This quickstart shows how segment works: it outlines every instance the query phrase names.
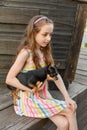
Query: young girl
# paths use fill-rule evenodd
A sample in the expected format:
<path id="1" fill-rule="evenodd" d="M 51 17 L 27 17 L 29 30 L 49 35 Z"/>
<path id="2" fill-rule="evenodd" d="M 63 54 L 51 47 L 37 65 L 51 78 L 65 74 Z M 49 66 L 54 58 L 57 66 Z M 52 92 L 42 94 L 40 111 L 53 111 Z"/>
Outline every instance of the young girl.
<path id="1" fill-rule="evenodd" d="M 16 77 L 18 73 L 22 71 L 22 72 L 26 73 L 27 71 L 35 69 L 49 65 L 49 64 L 54 65 L 54 61 L 51 52 L 51 44 L 50 46 L 51 36 L 53 31 L 54 25 L 52 21 L 48 18 L 45 16 L 39 15 L 34 17 L 33 17 L 29 23 L 26 29 L 25 34 L 20 45 L 18 49 L 18 53 L 16 59 L 9 72 L 6 79 L 6 84 L 8 84 L 15 87 L 15 88 L 19 89 L 18 96 L 21 98 L 16 100 L 16 106 L 14 106 L 15 111 L 18 115 L 22 116 L 24 115 L 25 116 L 39 118 L 48 118 L 57 126 L 57 130 L 77 130 L 76 114 L 76 110 L 77 106 L 75 102 L 69 96 L 62 80 L 61 76 L 58 73 L 58 80 L 54 80 L 55 83 L 58 87 L 63 95 L 65 99 L 65 101 L 61 101 L 53 98 L 50 94 L 47 89 L 47 81 L 44 81 L 46 82 L 38 84 L 42 87 L 39 88 L 39 92 L 43 95 L 41 96 L 39 96 L 38 92 L 34 94 L 34 90 L 28 88 L 19 82 L 19 81 Z"/>

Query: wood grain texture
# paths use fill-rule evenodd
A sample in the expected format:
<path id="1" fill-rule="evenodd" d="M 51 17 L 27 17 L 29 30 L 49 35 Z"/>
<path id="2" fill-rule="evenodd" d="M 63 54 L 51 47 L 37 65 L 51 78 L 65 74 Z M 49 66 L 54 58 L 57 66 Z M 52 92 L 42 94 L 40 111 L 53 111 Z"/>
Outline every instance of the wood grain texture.
<path id="1" fill-rule="evenodd" d="M 1 80 L 4 81 L 6 76 L 7 70 L 7 69 L 9 70 L 8 62 L 11 64 L 11 59 L 12 55 L 15 56 L 16 52 L 16 50 L 20 42 L 25 30 L 26 26 L 31 18 L 32 17 L 39 14 L 45 15 L 52 19 L 54 22 L 55 27 L 54 29 L 54 33 L 52 37 L 52 43 L 53 55 L 55 62 L 56 66 L 57 64 L 58 69 L 62 69 L 65 70 L 67 62 L 67 59 L 70 48 L 72 44 L 72 40 L 73 32 L 75 24 L 75 21 L 77 6 L 76 2 L 71 2 L 68 0 L 63 0 L 63 2 L 60 0 L 59 1 L 55 0 L 43 0 L 45 1 L 40 0 L 34 1 L 36 0 L 24 0 L 26 1 L 20 0 L 3 0 L 5 1 L 0 1 L 1 6 L 0 7 L 0 57 L 3 57 L 7 55 L 7 60 L 8 58 L 9 55 L 10 62 L 6 60 L 2 64 L 2 61 L 0 61 L 0 68 L 4 70 L 7 65 L 6 73 L 2 74 L 0 71 L 1 75 Z M 63 75 L 64 77 L 64 72 Z"/>
<path id="2" fill-rule="evenodd" d="M 13 101 L 11 96 L 6 88 L 5 79 L 8 71 L 12 64 L 13 59 L 16 53 L 16 49 L 19 44 L 25 30 L 25 28 L 31 18 L 32 17 L 39 14 L 45 15 L 52 19 L 54 22 L 55 27 L 54 29 L 54 33 L 52 39 L 52 46 L 54 59 L 58 69 L 63 70 L 63 71 L 62 75 L 67 77 L 67 81 L 68 80 L 72 81 L 74 76 L 76 67 L 76 63 L 78 59 L 80 44 L 80 40 L 82 39 L 79 40 L 81 32 L 80 32 L 82 25 L 79 29 L 77 27 L 80 20 L 82 24 L 82 19 L 83 14 L 79 15 L 79 7 L 76 1 L 68 0 L 14 0 L 0 0 L 0 130 L 35 130 L 39 129 L 44 130 L 50 130 L 50 129 L 54 130 L 56 129 L 54 125 L 48 120 L 44 120 L 36 119 L 25 117 L 20 117 L 15 114 L 13 107 Z M 87 116 L 86 111 L 87 105 L 87 71 L 86 67 L 87 65 L 85 61 L 86 61 L 86 56 L 84 51 L 81 51 L 82 54 L 80 58 L 75 77 L 75 80 L 73 84 L 71 84 L 68 91 L 69 91 L 70 96 L 76 100 L 78 104 L 77 116 L 78 118 L 79 130 L 87 130 Z M 55 98 L 63 98 L 60 93 L 55 90 L 51 90 L 52 94 Z M 70 73 L 69 77 L 65 76 Z M 79 31 L 79 35 L 76 35 Z M 71 71 L 74 70 L 74 73 Z M 66 71 L 66 75 L 65 74 Z"/>

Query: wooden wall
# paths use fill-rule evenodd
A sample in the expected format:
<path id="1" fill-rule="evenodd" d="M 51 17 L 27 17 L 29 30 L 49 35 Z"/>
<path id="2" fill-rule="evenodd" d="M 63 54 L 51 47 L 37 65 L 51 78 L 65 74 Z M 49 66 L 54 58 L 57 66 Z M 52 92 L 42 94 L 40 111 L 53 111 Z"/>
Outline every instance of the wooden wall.
<path id="1" fill-rule="evenodd" d="M 0 0 L 0 86 L 4 85 L 4 80 L 5 82 L 6 75 L 11 65 L 12 61 L 13 58 L 16 52 L 16 49 L 21 39 L 26 26 L 31 17 L 40 14 L 42 14 L 47 16 L 53 20 L 55 24 L 55 27 L 53 37 L 52 39 L 53 55 L 58 68 L 63 70 L 65 71 L 67 66 L 69 51 L 73 43 L 73 35 L 75 30 L 77 13 L 78 9 L 77 2 L 73 2 L 72 0 Z"/>

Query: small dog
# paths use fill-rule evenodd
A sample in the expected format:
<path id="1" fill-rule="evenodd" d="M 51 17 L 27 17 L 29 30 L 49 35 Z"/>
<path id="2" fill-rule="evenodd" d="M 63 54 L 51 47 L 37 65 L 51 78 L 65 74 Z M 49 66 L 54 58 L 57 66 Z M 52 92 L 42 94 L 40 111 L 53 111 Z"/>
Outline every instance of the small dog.
<path id="1" fill-rule="evenodd" d="M 25 72 L 21 72 L 16 76 L 19 81 L 24 85 L 31 89 L 34 89 L 36 93 L 36 90 L 37 92 L 39 88 L 38 87 L 40 83 L 45 81 L 46 79 L 49 80 L 57 80 L 58 79 L 57 74 L 58 76 L 58 72 L 56 66 L 52 66 L 48 65 L 48 66 L 40 68 L 33 70 L 32 70 Z M 17 90 L 16 88 L 9 85 L 6 86 L 11 90 L 11 94 L 13 95 L 14 99 L 14 103 L 16 106 L 16 99 L 19 98 L 18 99 L 21 97 L 18 97 L 18 88 Z"/>

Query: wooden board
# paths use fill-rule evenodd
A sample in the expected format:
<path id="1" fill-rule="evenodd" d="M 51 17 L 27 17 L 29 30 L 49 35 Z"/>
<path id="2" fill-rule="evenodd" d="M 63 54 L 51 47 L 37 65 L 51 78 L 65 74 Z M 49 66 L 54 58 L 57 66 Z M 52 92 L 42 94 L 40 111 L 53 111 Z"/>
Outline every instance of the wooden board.
<path id="1" fill-rule="evenodd" d="M 31 118 L 27 117 L 21 117 L 15 114 L 13 106 L 11 106 L 1 111 L 0 112 L 0 130 L 21 130 L 19 129 L 24 130 L 34 130 L 36 129 L 49 130 L 49 128 L 53 128 L 51 129 L 55 130 L 56 127 L 55 127 L 51 121 L 50 123 L 48 119 L 46 119 L 44 120 Z M 86 112 L 85 104 L 87 97 L 87 87 L 84 85 L 79 84 L 75 82 L 71 84 L 68 91 L 70 95 L 73 99 L 77 101 L 78 105 L 78 110 L 76 111 L 78 111 L 77 115 L 79 123 L 80 123 L 79 126 L 79 130 L 83 130 L 82 129 L 83 126 L 83 129 L 86 122 L 87 124 L 87 114 L 84 114 L 84 110 Z M 51 91 L 50 91 L 54 98 L 60 99 L 64 99 L 63 98 L 60 92 L 59 92 L 55 90 Z M 83 123 L 82 120 L 84 119 L 85 119 Z M 81 129 L 80 128 L 81 126 Z"/>
<path id="2" fill-rule="evenodd" d="M 32 118 L 22 117 L 18 116 L 15 114 L 13 106 L 11 107 L 10 107 L 0 112 L 0 129 L 3 130 L 16 130 L 20 129 L 23 130 L 23 126 L 24 128 L 25 126 L 24 130 L 26 127 L 26 129 L 30 127 L 29 126 L 32 122 L 34 119 Z"/>
<path id="3" fill-rule="evenodd" d="M 25 8 L 21 9 L 23 8 L 19 8 L 15 7 L 17 8 L 7 7 L 0 7 L 0 23 L 7 23 L 22 24 L 28 24 L 29 19 L 34 15 L 35 15 L 39 14 L 39 9 L 29 9 Z"/>
<path id="4" fill-rule="evenodd" d="M 6 54 L 10 56 L 11 55 L 15 55 L 16 53 L 17 48 L 20 42 L 19 40 L 13 40 L 18 38 L 15 37 L 14 39 L 13 36 L 12 36 L 10 41 L 9 37 L 8 39 L 0 40 L 0 55 L 1 53 L 0 57 L 3 53 L 3 56 L 5 54 L 6 56 Z M 6 37 L 7 37 L 7 36 L 6 35 Z M 13 38 L 13 39 L 12 40 L 12 38 Z M 20 37 L 20 39 L 21 39 L 21 38 Z"/>
<path id="5" fill-rule="evenodd" d="M 87 85 L 87 50 L 85 49 L 81 49 L 80 52 L 78 61 L 77 68 L 75 76 L 75 81 L 77 81 L 79 83 Z"/>
<path id="6" fill-rule="evenodd" d="M 13 104 L 13 100 L 11 95 L 9 91 L 6 87 L 6 86 L 1 87 L 1 84 L 0 87 L 0 111 L 12 105 Z"/>
<path id="7" fill-rule="evenodd" d="M 75 25 L 75 21 L 77 6 L 78 5 L 74 2 L 63 0 L 63 2 L 60 0 L 61 1 L 53 0 L 43 0 L 45 1 L 39 0 L 24 0 L 26 1 L 20 0 L 3 0 L 5 1 L 0 1 L 0 57 L 4 57 L 4 55 L 8 57 L 8 55 L 10 60 L 13 54 L 14 55 L 15 55 L 17 46 L 18 46 L 24 33 L 25 29 L 26 26 L 31 18 L 32 17 L 39 14 L 45 15 L 52 19 L 55 25 L 54 32 L 52 39 L 52 46 L 54 59 L 56 64 L 61 71 L 61 69 L 65 70 L 67 62 L 68 59 L 67 59 L 70 48 L 72 44 L 72 38 Z M 4 82 L 7 72 L 7 68 L 9 71 L 9 65 L 8 67 L 7 59 L 5 63 L 2 63 L 2 61 L 0 61 L 0 72 L 2 68 L 5 70 L 4 66 L 5 67 L 7 66 L 6 72 L 2 74 L 1 71 L 0 74 L 1 80 Z M 10 62 L 8 61 L 10 63 L 11 63 L 11 59 Z"/>

